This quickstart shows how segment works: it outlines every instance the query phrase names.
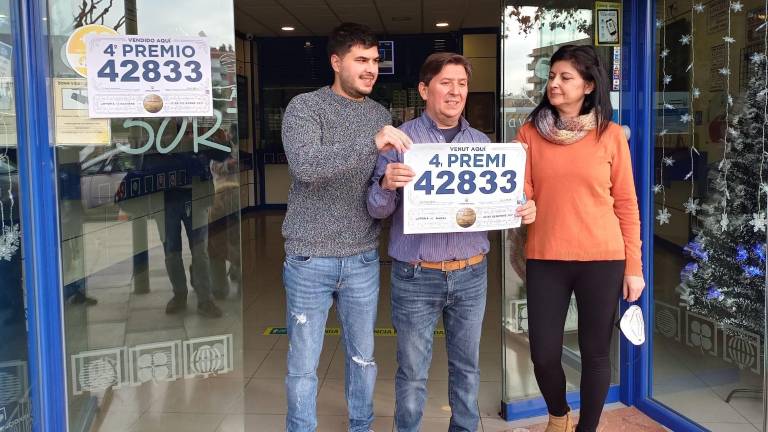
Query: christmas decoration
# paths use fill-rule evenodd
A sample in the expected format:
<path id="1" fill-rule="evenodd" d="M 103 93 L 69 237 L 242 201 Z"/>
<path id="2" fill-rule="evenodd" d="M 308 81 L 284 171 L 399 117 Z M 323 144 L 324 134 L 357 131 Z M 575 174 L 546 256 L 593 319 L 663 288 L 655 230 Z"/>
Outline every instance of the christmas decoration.
<path id="1" fill-rule="evenodd" d="M 701 211 L 697 216 L 698 226 L 695 230 L 695 239 L 684 247 L 684 254 L 691 259 L 681 272 L 680 295 L 689 311 L 711 319 L 721 327 L 736 328 L 763 336 L 766 253 L 766 227 L 768 223 L 766 212 L 766 191 L 763 167 L 766 162 L 766 99 L 758 96 L 766 87 L 766 62 L 762 61 L 750 64 L 750 79 L 744 99 L 734 110 L 738 115 L 729 115 L 728 132 L 724 138 L 733 149 L 734 156 L 721 165 L 719 170 L 713 170 L 710 177 L 711 187 Z"/>
<path id="2" fill-rule="evenodd" d="M 656 218 L 659 222 L 660 225 L 668 224 L 670 220 L 671 216 L 671 215 L 667 208 L 666 207 L 658 211 L 658 213 L 656 217 Z"/>
<path id="3" fill-rule="evenodd" d="M 699 204 L 699 199 L 694 199 L 693 197 L 689 197 L 689 199 L 684 205 L 685 213 L 693 215 L 691 216 L 696 216 L 701 207 Z"/>
<path id="4" fill-rule="evenodd" d="M 7 151 L 7 142 L 4 153 L 0 155 L 0 166 L 7 166 L 7 174 L 8 191 L 0 190 L 0 260 L 10 261 L 18 251 L 20 247 L 20 229 L 19 224 L 13 222 L 14 209 L 15 201 L 13 193 L 13 179 L 11 175 L 11 166 Z M 7 223 L 6 220 L 6 208 L 5 199 L 7 199 Z M 5 127 L 4 120 L 1 127 Z M 4 132 L 3 136 L 7 136 Z"/>
<path id="5" fill-rule="evenodd" d="M 658 169 L 659 181 L 653 188 L 654 195 L 661 194 L 661 200 L 660 207 L 657 211 L 656 219 L 661 226 L 669 223 L 671 215 L 666 205 L 666 191 L 664 187 L 664 170 L 665 166 L 671 166 L 675 161 L 666 155 L 666 136 L 668 131 L 666 127 L 666 110 L 675 108 L 667 101 L 667 87 L 672 81 L 672 76 L 667 73 L 667 59 L 671 51 L 667 45 L 666 25 L 667 17 L 666 1 L 661 9 L 663 16 L 656 19 L 656 28 L 660 30 L 661 52 L 660 50 L 662 82 L 660 95 L 662 100 L 662 106 L 660 122 L 659 142 L 661 149 L 661 161 Z M 681 42 L 688 36 L 681 37 Z"/>

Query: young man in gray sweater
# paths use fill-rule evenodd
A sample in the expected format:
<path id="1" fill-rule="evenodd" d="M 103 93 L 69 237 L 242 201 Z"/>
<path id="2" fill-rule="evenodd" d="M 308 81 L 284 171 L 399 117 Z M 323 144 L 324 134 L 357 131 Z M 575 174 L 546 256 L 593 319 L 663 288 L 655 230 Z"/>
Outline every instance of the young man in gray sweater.
<path id="1" fill-rule="evenodd" d="M 373 356 L 373 331 L 376 318 L 379 287 L 378 224 L 368 213 L 366 205 L 367 186 L 380 152 L 406 150 L 411 142 L 405 134 L 391 126 L 391 115 L 385 108 L 368 97 L 378 76 L 378 40 L 368 27 L 347 22 L 336 28 L 329 37 L 328 51 L 334 74 L 334 85 L 294 97 L 286 109 L 282 127 L 282 137 L 292 179 L 283 229 L 286 255 L 283 276 L 287 299 L 287 322 L 289 342 L 286 388 L 288 407 L 286 426 L 287 432 L 307 432 L 316 430 L 317 369 L 329 309 L 335 298 L 346 351 L 346 392 L 350 432 L 368 432 L 373 419 L 373 395 L 377 369 Z"/>

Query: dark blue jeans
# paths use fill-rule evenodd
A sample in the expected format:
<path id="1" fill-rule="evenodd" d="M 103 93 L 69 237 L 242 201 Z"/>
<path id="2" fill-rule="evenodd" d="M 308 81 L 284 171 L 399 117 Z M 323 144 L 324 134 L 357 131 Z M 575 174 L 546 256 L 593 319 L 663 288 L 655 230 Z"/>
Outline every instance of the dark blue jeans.
<path id="1" fill-rule="evenodd" d="M 191 284 L 197 294 L 198 302 L 209 300 L 211 282 L 209 256 L 207 251 L 208 223 L 208 207 L 203 207 L 192 201 L 192 189 L 167 189 L 164 193 L 164 211 L 156 218 L 162 241 L 165 255 L 165 265 L 175 296 L 186 297 L 188 292 L 186 275 L 182 255 L 182 224 L 185 231 L 193 259 L 190 268 Z M 194 227 L 193 220 L 199 224 L 198 228 Z"/>
<path id="2" fill-rule="evenodd" d="M 487 293 L 487 261 L 456 271 L 446 272 L 424 268 L 394 260 L 391 281 L 392 322 L 397 332 L 397 352 L 398 368 L 395 385 L 396 398 L 395 429 L 400 432 L 415 432 L 419 430 L 427 394 L 427 379 L 432 356 L 433 333 L 439 318 L 443 318 L 449 367 L 449 403 L 452 411 L 449 432 L 473 432 L 478 429 L 479 417 L 477 398 L 480 380 L 479 359 L 479 347 Z"/>

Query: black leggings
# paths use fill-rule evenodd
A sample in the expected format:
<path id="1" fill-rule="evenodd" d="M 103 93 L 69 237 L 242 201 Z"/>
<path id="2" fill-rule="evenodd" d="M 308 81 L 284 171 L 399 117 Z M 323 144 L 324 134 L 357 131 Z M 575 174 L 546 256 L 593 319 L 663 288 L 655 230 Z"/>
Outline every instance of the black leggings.
<path id="1" fill-rule="evenodd" d="M 537 381 L 551 415 L 564 416 L 568 410 L 566 399 L 566 380 L 561 361 L 565 320 L 572 293 L 575 293 L 578 309 L 578 338 L 582 363 L 580 393 L 581 410 L 577 432 L 594 432 L 598 425 L 611 379 L 610 348 L 617 306 L 622 292 L 625 261 L 569 261 L 527 260 L 527 271 L 528 319 L 531 354 Z"/>

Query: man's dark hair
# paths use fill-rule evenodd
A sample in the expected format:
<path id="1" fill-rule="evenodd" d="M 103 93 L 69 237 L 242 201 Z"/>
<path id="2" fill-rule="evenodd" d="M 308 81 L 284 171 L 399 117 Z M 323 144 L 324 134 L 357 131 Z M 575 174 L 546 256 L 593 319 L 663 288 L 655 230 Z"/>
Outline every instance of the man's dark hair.
<path id="1" fill-rule="evenodd" d="M 355 23 L 343 23 L 333 29 L 330 35 L 328 41 L 327 49 L 329 57 L 335 54 L 341 58 L 350 51 L 353 46 L 360 45 L 365 48 L 378 47 L 378 39 L 371 29 L 367 26 Z"/>
<path id="2" fill-rule="evenodd" d="M 471 78 L 472 72 L 472 68 L 471 64 L 467 58 L 459 54 L 448 52 L 442 52 L 438 53 L 434 53 L 427 57 L 420 70 L 419 81 L 427 85 L 428 85 L 433 78 L 440 73 L 445 66 L 450 64 L 454 64 L 463 66 L 467 74 L 467 78 Z"/>

